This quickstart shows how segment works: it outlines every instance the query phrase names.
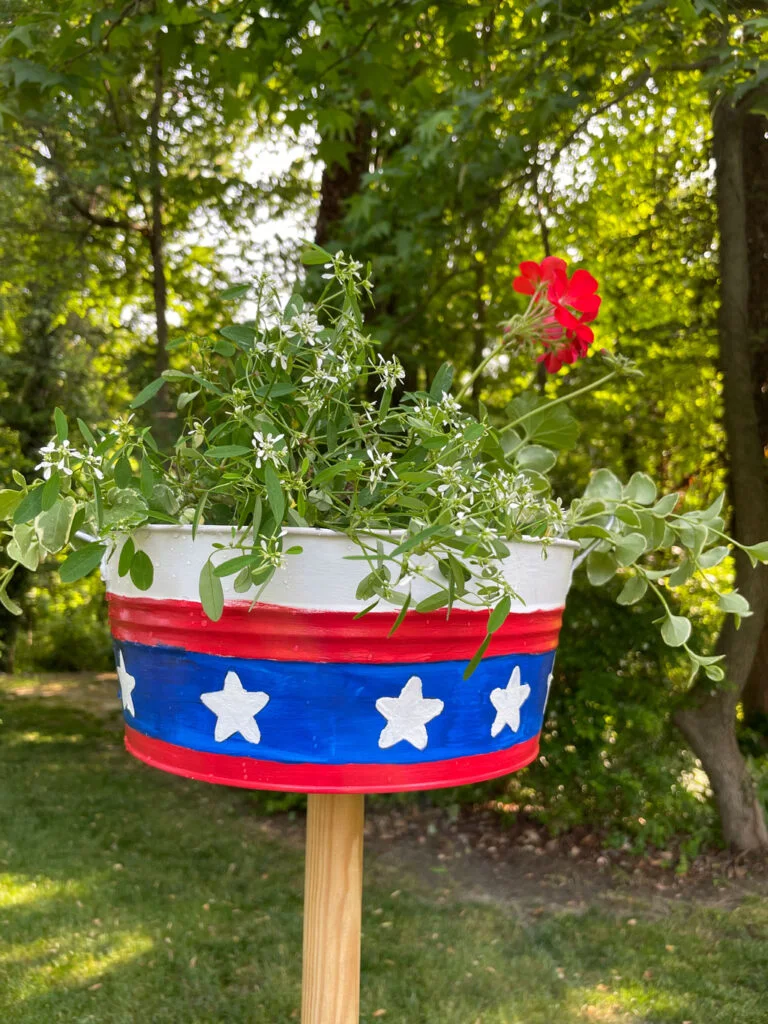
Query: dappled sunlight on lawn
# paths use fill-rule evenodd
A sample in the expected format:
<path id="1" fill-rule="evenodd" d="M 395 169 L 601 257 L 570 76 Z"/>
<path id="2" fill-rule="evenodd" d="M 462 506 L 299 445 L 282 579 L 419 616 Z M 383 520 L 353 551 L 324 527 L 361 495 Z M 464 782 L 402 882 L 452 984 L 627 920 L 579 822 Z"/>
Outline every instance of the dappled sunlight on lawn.
<path id="1" fill-rule="evenodd" d="M 29 879 L 24 876 L 0 874 L 0 912 L 10 908 L 59 900 L 77 900 L 88 890 L 88 884 L 81 880 L 70 880 L 56 881 L 46 878 Z"/>
<path id="2" fill-rule="evenodd" d="M 155 772 L 126 756 L 114 720 L 53 698 L 13 697 L 4 704 L 0 771 L 0 1022 L 11 1024 L 133 1024 L 139 1018 L 157 1024 L 217 1024 L 239 1019 L 254 1024 L 280 1024 L 298 1019 L 303 886 L 301 849 L 266 824 L 254 794 L 208 786 Z M 444 896 L 412 877 L 407 863 L 381 867 L 373 848 L 369 851 L 363 913 L 361 1020 L 413 1024 L 576 1024 L 587 1021 L 719 1024 L 764 1024 L 762 980 L 768 972 L 768 911 L 759 899 L 728 913 L 670 903 L 664 919 L 645 912 L 641 898 L 624 917 L 625 906 L 574 914 L 551 909 L 532 918 L 507 902 L 472 902 L 458 889 Z"/>

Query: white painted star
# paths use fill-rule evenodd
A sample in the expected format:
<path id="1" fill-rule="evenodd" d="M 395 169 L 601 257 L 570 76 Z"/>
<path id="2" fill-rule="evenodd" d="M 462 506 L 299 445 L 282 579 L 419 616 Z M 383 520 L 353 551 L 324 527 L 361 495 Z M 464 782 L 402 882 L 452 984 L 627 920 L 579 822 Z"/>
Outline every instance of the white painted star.
<path id="1" fill-rule="evenodd" d="M 123 653 L 120 650 L 117 665 L 117 671 L 122 705 L 124 710 L 129 711 L 132 716 L 135 717 L 135 710 L 132 695 L 136 685 L 135 677 L 128 673 L 125 665 Z"/>
<path id="2" fill-rule="evenodd" d="M 424 750 L 428 742 L 426 723 L 438 716 L 444 708 L 444 701 L 433 698 L 424 698 L 422 694 L 422 680 L 418 677 L 413 675 L 402 689 L 398 697 L 381 697 L 376 702 L 376 709 L 387 720 L 387 724 L 380 734 L 378 744 L 380 748 L 386 749 L 404 740 L 420 750 Z"/>
<path id="3" fill-rule="evenodd" d="M 552 682 L 553 682 L 553 674 L 549 673 L 547 681 L 547 691 L 544 705 L 543 714 L 545 714 L 550 694 Z"/>
<path id="4" fill-rule="evenodd" d="M 222 690 L 202 694 L 200 699 L 217 717 L 214 735 L 215 742 L 222 742 L 238 731 L 248 742 L 258 744 L 261 739 L 260 730 L 254 716 L 263 709 L 269 701 L 269 695 L 264 692 L 250 692 L 245 690 L 237 673 L 231 670 L 226 676 Z"/>
<path id="5" fill-rule="evenodd" d="M 530 687 L 527 683 L 521 685 L 520 668 L 515 666 L 506 687 L 494 689 L 491 693 L 490 699 L 497 713 L 491 728 L 491 736 L 496 737 L 507 724 L 514 733 L 520 729 L 520 709 L 530 694 Z"/>

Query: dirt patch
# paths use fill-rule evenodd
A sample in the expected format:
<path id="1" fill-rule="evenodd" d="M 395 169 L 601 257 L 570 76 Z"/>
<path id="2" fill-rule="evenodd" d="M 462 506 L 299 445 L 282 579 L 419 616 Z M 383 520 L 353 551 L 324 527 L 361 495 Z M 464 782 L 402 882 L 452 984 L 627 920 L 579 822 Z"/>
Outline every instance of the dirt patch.
<path id="1" fill-rule="evenodd" d="M 63 703 L 74 705 L 98 717 L 109 718 L 121 712 L 116 672 L 98 673 L 43 673 L 20 676 L 0 674 L 0 693 L 8 699 L 51 699 Z"/>

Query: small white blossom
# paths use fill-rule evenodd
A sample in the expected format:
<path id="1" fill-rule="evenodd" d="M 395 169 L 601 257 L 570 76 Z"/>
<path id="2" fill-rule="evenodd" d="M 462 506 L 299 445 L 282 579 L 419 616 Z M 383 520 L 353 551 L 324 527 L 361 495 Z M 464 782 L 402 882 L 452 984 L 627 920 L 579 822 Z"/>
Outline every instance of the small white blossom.
<path id="1" fill-rule="evenodd" d="M 42 470 L 44 479 L 49 479 L 55 469 L 68 476 L 72 475 L 71 461 L 84 458 L 82 454 L 71 446 L 69 440 L 64 440 L 58 443 L 52 440 L 49 444 L 39 450 L 39 454 L 43 456 L 43 460 L 35 467 L 35 471 Z"/>
<path id="2" fill-rule="evenodd" d="M 457 426 L 460 419 L 461 413 L 461 407 L 459 402 L 447 392 L 445 392 L 438 403 L 438 407 L 442 415 L 442 421 L 444 426 Z"/>
<path id="3" fill-rule="evenodd" d="M 285 454 L 284 448 L 277 448 L 277 443 L 285 438 L 283 434 L 275 435 L 265 435 L 259 431 L 254 431 L 252 439 L 252 446 L 255 452 L 255 463 L 257 468 L 261 468 L 262 464 L 271 461 L 275 466 L 279 466 L 284 460 Z"/>
<path id="4" fill-rule="evenodd" d="M 381 453 L 374 449 L 367 449 L 368 457 L 371 459 L 372 465 L 368 478 L 371 489 L 374 489 L 381 481 L 388 472 L 392 472 L 392 466 L 393 458 L 392 453 Z"/>
<path id="5" fill-rule="evenodd" d="M 134 429 L 130 424 L 134 417 L 133 413 L 113 420 L 111 426 L 111 433 L 117 436 L 118 441 L 122 441 L 133 437 L 134 433 Z"/>
<path id="6" fill-rule="evenodd" d="M 287 336 L 292 337 L 298 337 L 306 344 L 312 347 L 319 343 L 319 338 L 317 337 L 324 329 L 313 312 L 306 310 L 301 313 L 297 314 L 285 325 L 284 329 Z"/>
<path id="7" fill-rule="evenodd" d="M 336 279 L 341 283 L 347 283 L 361 280 L 361 272 L 363 268 L 362 264 L 352 258 L 347 258 L 343 250 L 339 250 L 332 258 L 331 266 L 331 270 L 322 274 L 323 279 Z"/>
<path id="8" fill-rule="evenodd" d="M 82 456 L 83 466 L 89 468 L 95 477 L 99 480 L 103 480 L 104 476 L 102 469 L 103 460 L 103 456 L 95 454 L 93 448 L 89 447 L 88 452 Z"/>
<path id="9" fill-rule="evenodd" d="M 380 353 L 378 354 L 379 364 L 376 368 L 376 372 L 380 375 L 380 381 L 375 390 L 386 389 L 394 389 L 397 383 L 405 379 L 405 371 L 402 365 L 395 356 L 389 361 L 384 360 Z"/>
<path id="10" fill-rule="evenodd" d="M 250 404 L 250 395 L 248 391 L 237 387 L 233 387 L 230 398 L 234 415 L 239 418 L 244 416 L 247 412 Z"/>
<path id="11" fill-rule="evenodd" d="M 277 538 L 272 537 L 268 540 L 264 538 L 260 538 L 261 553 L 265 562 L 273 566 L 277 569 L 282 568 L 285 564 L 285 555 L 279 547 Z"/>

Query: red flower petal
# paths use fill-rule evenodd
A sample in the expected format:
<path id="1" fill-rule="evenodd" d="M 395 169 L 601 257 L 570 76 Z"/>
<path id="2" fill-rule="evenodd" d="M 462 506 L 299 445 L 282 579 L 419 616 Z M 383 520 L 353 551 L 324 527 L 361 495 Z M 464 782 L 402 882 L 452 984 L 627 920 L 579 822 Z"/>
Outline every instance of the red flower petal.
<path id="1" fill-rule="evenodd" d="M 569 294 L 573 296 L 581 296 L 585 297 L 597 292 L 599 285 L 596 279 L 587 270 L 580 269 L 575 271 L 570 280 L 569 290 Z"/>
<path id="2" fill-rule="evenodd" d="M 553 280 L 560 274 L 567 276 L 567 262 L 561 258 L 557 257 L 548 256 L 541 261 L 540 268 L 541 277 L 545 280 Z"/>

